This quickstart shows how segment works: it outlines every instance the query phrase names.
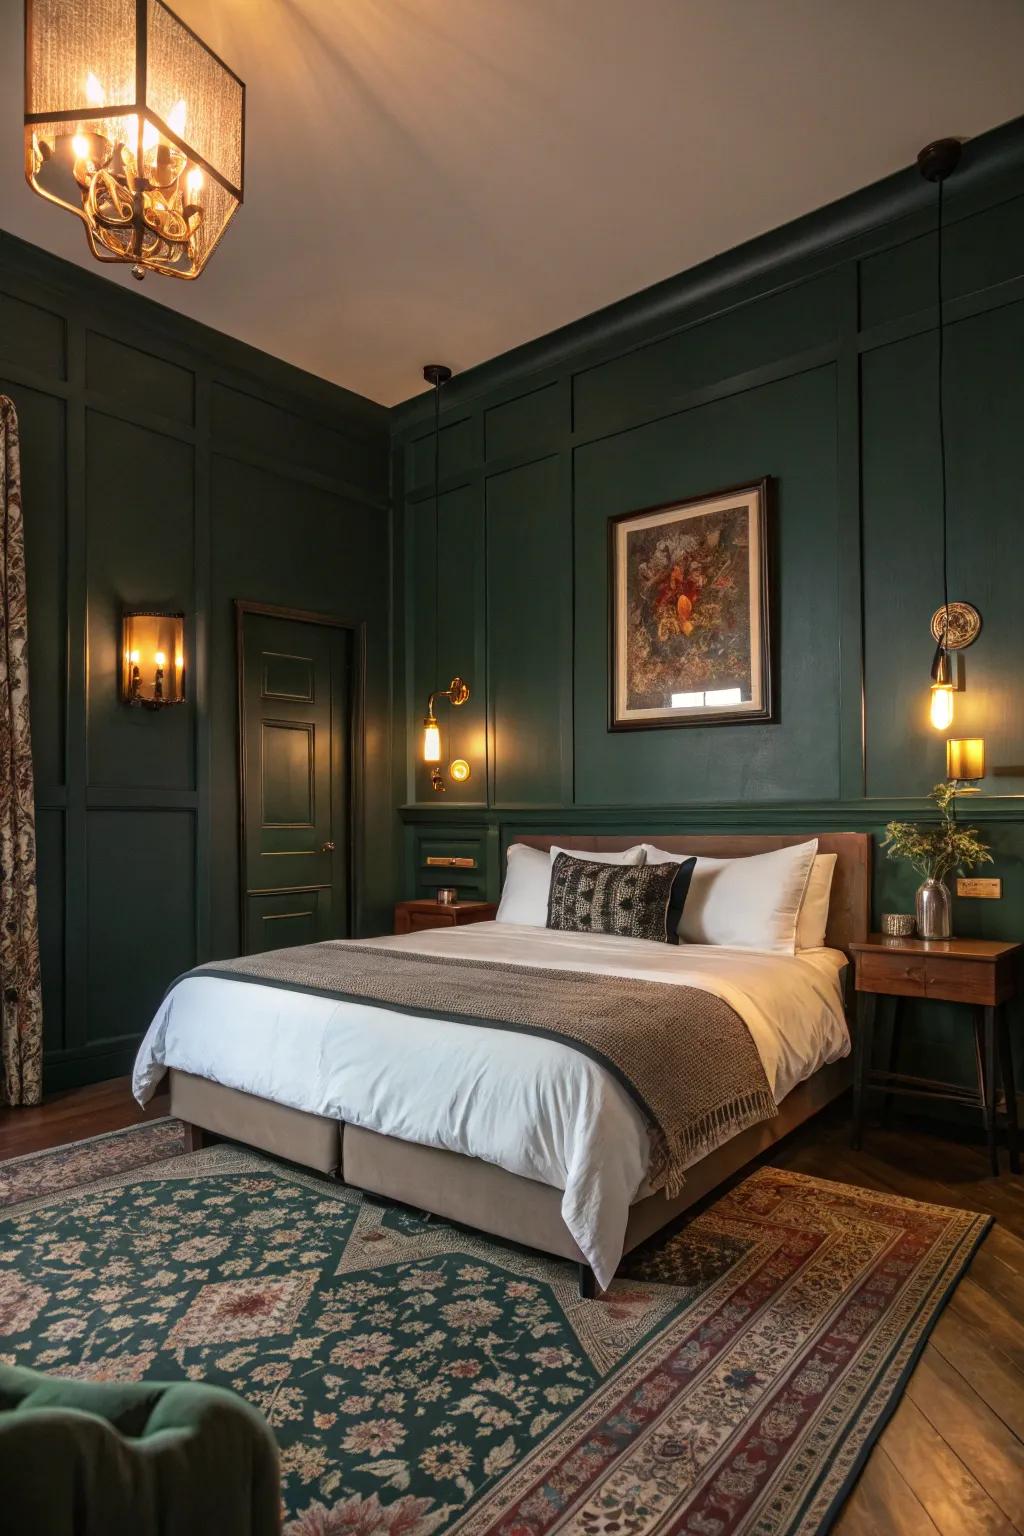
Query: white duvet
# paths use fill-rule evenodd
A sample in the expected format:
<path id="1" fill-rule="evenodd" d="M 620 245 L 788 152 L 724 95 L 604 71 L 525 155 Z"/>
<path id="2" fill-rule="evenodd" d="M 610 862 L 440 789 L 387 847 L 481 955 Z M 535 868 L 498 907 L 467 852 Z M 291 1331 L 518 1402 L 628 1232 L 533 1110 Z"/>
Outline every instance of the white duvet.
<path id="1" fill-rule="evenodd" d="M 629 1095 L 605 1069 L 576 1050 L 549 1039 L 433 1018 L 415 1019 L 390 1010 L 200 975 L 183 980 L 164 1000 L 142 1043 L 133 1073 L 133 1094 L 144 1105 L 169 1067 L 317 1114 L 414 1142 L 461 1152 L 562 1190 L 562 1218 L 603 1287 L 609 1283 L 620 1260 L 629 1206 L 645 1180 L 649 1149 L 645 1123 Z M 749 1027 L 777 1104 L 804 1078 L 850 1051 L 841 995 L 842 953 L 825 949 L 801 951 L 796 957 L 703 945 L 664 946 L 636 940 L 489 922 L 367 942 L 430 953 L 618 975 L 707 990 L 730 1004 Z"/>

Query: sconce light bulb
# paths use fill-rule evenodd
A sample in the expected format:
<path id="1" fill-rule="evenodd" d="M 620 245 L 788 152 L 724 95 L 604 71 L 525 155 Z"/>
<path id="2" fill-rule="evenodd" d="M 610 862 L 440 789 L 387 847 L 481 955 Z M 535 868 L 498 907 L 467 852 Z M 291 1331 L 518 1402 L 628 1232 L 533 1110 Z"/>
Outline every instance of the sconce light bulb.
<path id="1" fill-rule="evenodd" d="M 76 133 L 72 139 L 72 149 L 77 160 L 84 160 L 88 158 L 90 146 L 89 140 L 83 133 Z"/>
<path id="2" fill-rule="evenodd" d="M 134 649 L 129 652 L 129 660 L 131 664 L 136 665 L 140 662 L 140 652 L 136 649 Z"/>
<path id="3" fill-rule="evenodd" d="M 952 724 L 954 715 L 953 688 L 949 685 L 937 684 L 931 688 L 930 715 L 931 725 L 937 730 L 946 731 Z"/>
<path id="4" fill-rule="evenodd" d="M 440 735 L 439 727 L 436 720 L 427 717 L 424 722 L 423 749 L 423 762 L 428 763 L 436 763 L 440 761 L 441 752 Z"/>
<path id="5" fill-rule="evenodd" d="M 164 651 L 158 650 L 154 657 L 155 665 L 160 668 L 164 667 L 166 663 L 166 655 Z"/>
<path id="6" fill-rule="evenodd" d="M 203 172 L 197 167 L 193 167 L 188 173 L 186 177 L 186 186 L 187 194 L 190 199 L 194 199 L 202 189 L 204 182 Z"/>

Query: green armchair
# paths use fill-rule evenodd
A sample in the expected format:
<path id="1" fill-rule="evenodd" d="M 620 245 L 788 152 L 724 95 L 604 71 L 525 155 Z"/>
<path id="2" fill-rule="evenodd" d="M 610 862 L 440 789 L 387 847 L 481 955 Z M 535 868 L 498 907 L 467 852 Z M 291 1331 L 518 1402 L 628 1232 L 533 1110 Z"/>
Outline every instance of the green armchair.
<path id="1" fill-rule="evenodd" d="M 226 1536 L 274 1536 L 281 1530 L 277 1444 L 267 1423 L 253 1406 L 227 1390 L 198 1383 L 102 1383 L 64 1379 L 24 1369 L 0 1366 L 0 1481 L 3 1529 L 49 1536 Z"/>

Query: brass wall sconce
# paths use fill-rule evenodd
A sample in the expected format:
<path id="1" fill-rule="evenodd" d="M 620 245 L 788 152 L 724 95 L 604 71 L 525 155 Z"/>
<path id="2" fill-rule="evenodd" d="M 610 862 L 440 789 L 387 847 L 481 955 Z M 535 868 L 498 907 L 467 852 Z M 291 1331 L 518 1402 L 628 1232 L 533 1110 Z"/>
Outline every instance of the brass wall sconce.
<path id="1" fill-rule="evenodd" d="M 978 782 L 985 776 L 985 744 L 982 738 L 953 738 L 946 741 L 946 779 L 955 782 L 957 794 L 978 792 Z"/>
<path id="2" fill-rule="evenodd" d="M 470 696 L 469 687 L 461 677 L 455 676 L 447 689 L 434 690 L 429 696 L 426 716 L 423 721 L 423 762 L 432 766 L 431 785 L 435 792 L 444 792 L 447 786 L 440 771 L 441 749 L 440 730 L 435 711 L 435 700 L 440 697 L 447 697 L 453 706 L 458 707 L 466 703 Z"/>
<path id="3" fill-rule="evenodd" d="M 122 623 L 121 700 L 128 705 L 154 710 L 185 702 L 184 614 L 172 612 L 134 611 L 123 614 Z"/>
<path id="4" fill-rule="evenodd" d="M 948 605 L 943 604 L 934 612 L 931 622 L 931 633 L 936 645 L 931 671 L 930 714 L 931 725 L 938 730 L 947 730 L 954 720 L 954 694 L 961 690 L 957 653 L 969 647 L 981 631 L 981 617 L 974 605 L 961 601 L 950 601 Z"/>

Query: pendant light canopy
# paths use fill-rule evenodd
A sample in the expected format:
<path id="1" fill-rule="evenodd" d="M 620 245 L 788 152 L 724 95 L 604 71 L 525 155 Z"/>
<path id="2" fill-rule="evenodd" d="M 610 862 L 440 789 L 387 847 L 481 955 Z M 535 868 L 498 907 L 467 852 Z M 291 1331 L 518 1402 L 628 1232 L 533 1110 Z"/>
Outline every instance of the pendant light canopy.
<path id="1" fill-rule="evenodd" d="M 199 275 L 243 199 L 245 85 L 161 0 L 26 0 L 25 55 L 25 171 L 33 191 L 82 218 L 91 252 L 99 261 L 129 264 L 140 280 L 149 270 L 189 280 Z"/>
<path id="2" fill-rule="evenodd" d="M 918 153 L 917 162 L 921 175 L 937 188 L 936 278 L 938 358 L 938 409 L 941 485 L 942 604 L 936 615 L 938 626 L 932 629 L 937 643 L 931 666 L 930 723 L 936 730 L 947 731 L 953 723 L 956 682 L 952 652 L 970 644 L 980 628 L 980 616 L 968 603 L 950 603 L 948 581 L 948 507 L 944 385 L 943 244 L 944 183 L 958 166 L 963 151 L 959 140 L 945 137 L 926 146 Z M 974 617 L 976 624 L 954 630 L 952 615 L 953 608 Z"/>

